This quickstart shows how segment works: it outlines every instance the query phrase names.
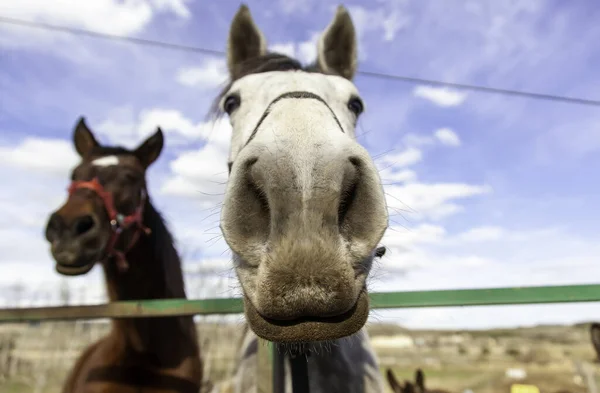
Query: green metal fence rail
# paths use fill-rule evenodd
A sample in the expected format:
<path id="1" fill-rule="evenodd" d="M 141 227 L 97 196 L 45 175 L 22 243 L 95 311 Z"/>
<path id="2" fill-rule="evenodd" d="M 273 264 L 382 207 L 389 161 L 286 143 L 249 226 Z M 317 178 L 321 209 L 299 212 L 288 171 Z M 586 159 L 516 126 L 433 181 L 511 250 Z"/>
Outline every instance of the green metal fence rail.
<path id="1" fill-rule="evenodd" d="M 586 285 L 519 287 L 449 290 L 417 291 L 374 293 L 370 295 L 372 309 L 439 307 L 542 304 L 600 302 L 600 284 Z M 173 299 L 115 302 L 101 305 L 0 309 L 0 323 L 56 320 L 157 317 L 188 315 L 238 314 L 243 312 L 243 300 L 238 298 L 197 300 Z M 261 340 L 264 345 L 259 345 L 258 367 L 257 371 L 262 377 L 258 379 L 258 393 L 273 393 L 273 354 L 276 345 Z"/>
<path id="2" fill-rule="evenodd" d="M 584 285 L 521 287 L 422 291 L 390 292 L 374 293 L 370 295 L 372 309 L 472 306 L 530 304 L 542 304 L 588 302 L 600 301 L 600 284 Z M 218 298 L 197 300 L 171 299 L 115 302 L 101 305 L 21 308 L 0 309 L 0 322 L 19 322 L 53 320 L 154 317 L 188 315 L 235 314 L 243 312 L 242 300 L 238 298 Z"/>

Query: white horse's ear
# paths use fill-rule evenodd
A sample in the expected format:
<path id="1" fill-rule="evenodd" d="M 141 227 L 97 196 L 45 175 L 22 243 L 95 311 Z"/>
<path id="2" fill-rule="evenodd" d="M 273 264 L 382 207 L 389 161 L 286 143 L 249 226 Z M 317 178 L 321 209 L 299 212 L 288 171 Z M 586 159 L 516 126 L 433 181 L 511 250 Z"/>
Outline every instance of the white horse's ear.
<path id="1" fill-rule="evenodd" d="M 247 60 L 261 56 L 267 53 L 267 42 L 263 34 L 254 22 L 247 4 L 242 4 L 233 19 L 230 28 L 227 46 L 227 63 L 230 75 L 233 79 L 237 75 L 239 66 Z"/>
<path id="2" fill-rule="evenodd" d="M 344 6 L 338 5 L 335 17 L 325 30 L 318 41 L 317 53 L 317 62 L 319 67 L 325 72 L 334 73 L 342 76 L 347 79 L 352 80 L 357 70 L 357 42 L 355 30 L 350 14 Z"/>

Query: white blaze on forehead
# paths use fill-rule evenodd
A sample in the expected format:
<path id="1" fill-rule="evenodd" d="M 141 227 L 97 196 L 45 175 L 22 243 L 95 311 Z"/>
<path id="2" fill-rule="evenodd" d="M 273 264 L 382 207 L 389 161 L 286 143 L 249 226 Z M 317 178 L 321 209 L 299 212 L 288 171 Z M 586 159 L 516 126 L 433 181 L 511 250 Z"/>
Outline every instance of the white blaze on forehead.
<path id="1" fill-rule="evenodd" d="M 92 161 L 92 164 L 95 166 L 105 167 L 109 166 L 118 165 L 119 161 L 118 157 L 114 155 L 109 155 L 111 156 L 106 156 L 98 158 Z"/>

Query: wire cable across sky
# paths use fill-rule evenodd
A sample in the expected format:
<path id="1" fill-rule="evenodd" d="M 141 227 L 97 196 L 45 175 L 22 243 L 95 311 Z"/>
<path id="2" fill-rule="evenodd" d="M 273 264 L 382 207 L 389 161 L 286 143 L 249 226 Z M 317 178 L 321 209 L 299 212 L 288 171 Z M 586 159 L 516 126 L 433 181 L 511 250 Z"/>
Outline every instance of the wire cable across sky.
<path id="1" fill-rule="evenodd" d="M 436 80 L 367 71 L 360 71 L 359 69 L 358 74 L 369 77 L 380 79 L 391 80 L 415 84 L 431 85 L 441 87 L 448 87 L 456 89 L 482 92 L 502 95 L 517 96 L 535 99 L 562 102 L 566 103 L 600 107 L 600 100 L 596 100 L 581 98 L 531 92 L 467 84 L 447 82 Z M 23 27 L 34 28 L 52 31 L 69 33 L 75 35 L 84 36 L 128 43 L 131 44 L 142 45 L 209 55 L 225 57 L 225 52 L 205 48 L 132 37 L 97 32 L 89 30 L 29 21 L 17 19 L 9 17 L 0 16 L 0 23 Z"/>

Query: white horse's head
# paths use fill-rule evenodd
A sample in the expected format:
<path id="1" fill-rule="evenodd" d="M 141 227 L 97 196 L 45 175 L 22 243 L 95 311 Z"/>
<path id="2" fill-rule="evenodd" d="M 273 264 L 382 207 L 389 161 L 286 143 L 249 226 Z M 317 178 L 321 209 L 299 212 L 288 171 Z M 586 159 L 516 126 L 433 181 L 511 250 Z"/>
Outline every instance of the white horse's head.
<path id="1" fill-rule="evenodd" d="M 346 9 L 340 5 L 333 20 L 320 37 L 316 64 L 306 67 L 286 56 L 266 52 L 266 40 L 255 24 L 247 7 L 242 5 L 232 21 L 228 44 L 228 65 L 231 82 L 218 98 L 219 109 L 229 116 L 233 129 L 228 166 L 230 173 L 221 218 L 221 230 L 234 255 L 235 268 L 244 294 L 246 316 L 253 332 L 268 340 L 278 342 L 304 342 L 336 339 L 353 334 L 363 327 L 368 317 L 369 305 L 366 282 L 378 244 L 388 226 L 388 216 L 382 185 L 376 168 L 366 149 L 357 143 L 355 133 L 356 122 L 363 111 L 363 102 L 352 80 L 357 68 L 357 45 L 353 23 Z"/>

